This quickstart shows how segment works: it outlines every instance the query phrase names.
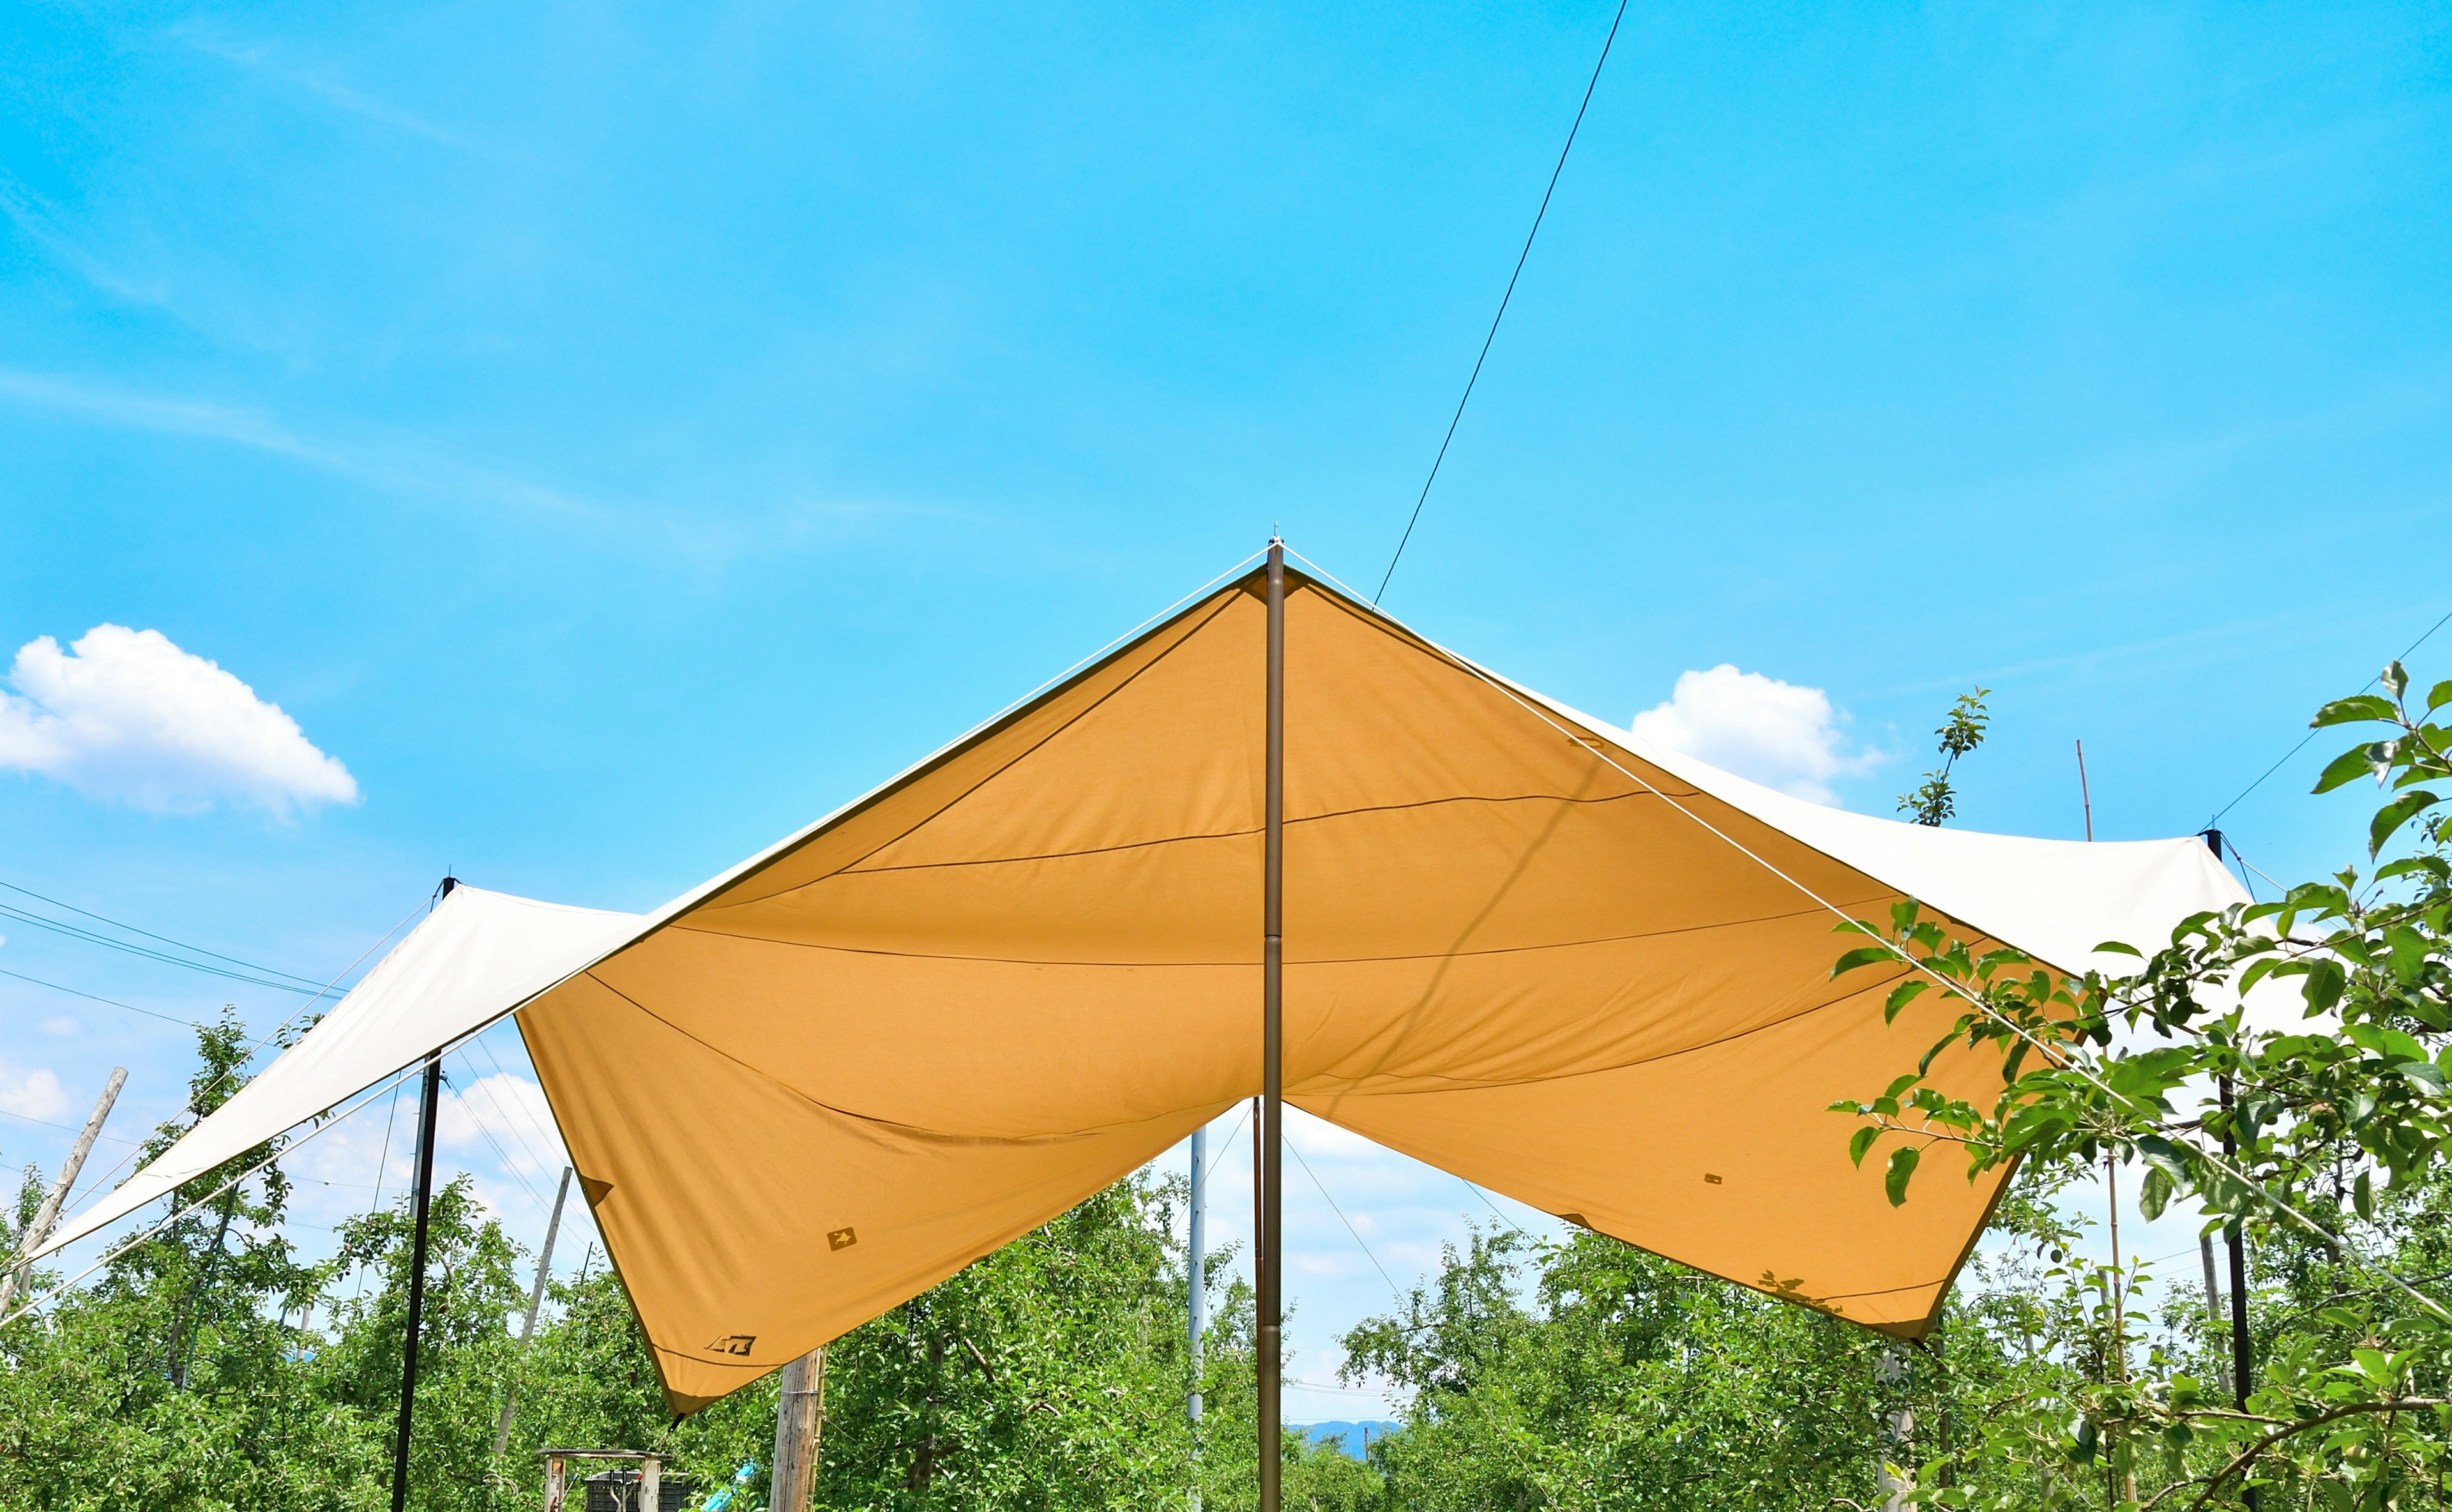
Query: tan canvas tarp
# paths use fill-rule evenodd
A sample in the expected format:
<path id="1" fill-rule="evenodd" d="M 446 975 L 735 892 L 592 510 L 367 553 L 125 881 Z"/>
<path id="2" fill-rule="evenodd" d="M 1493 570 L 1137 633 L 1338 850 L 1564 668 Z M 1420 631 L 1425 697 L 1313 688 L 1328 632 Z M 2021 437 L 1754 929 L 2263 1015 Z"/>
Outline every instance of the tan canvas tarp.
<path id="1" fill-rule="evenodd" d="M 1131 1171 L 1258 1088 L 1264 604 L 1250 580 L 1216 595 L 982 736 L 740 876 L 521 1013 L 520 1025 L 679 1406 L 705 1402 L 872 1317 Z M 1852 1168 L 1832 1098 L 1874 1092 L 1930 1041 L 1930 1022 L 1882 1028 L 1883 971 L 1830 981 L 1834 918 L 1730 839 L 1846 911 L 1878 913 L 1899 893 L 1555 717 L 1299 576 L 1288 601 L 1285 1088 L 1305 1110 L 1524 1202 L 1720 1275 L 1908 1335 L 1924 1331 L 1994 1194 L 1942 1172 L 1894 1209 L 1874 1168 Z"/>
<path id="2" fill-rule="evenodd" d="M 1256 577 L 1218 591 L 875 795 L 628 929 L 621 948 L 579 943 L 564 980 L 511 1007 L 678 1411 L 705 1404 L 880 1313 L 1124 1175 L 1258 1089 L 1264 607 Z M 1878 1090 L 1939 1032 L 1930 1008 L 1885 1030 L 1878 1004 L 1896 971 L 1831 978 L 1833 913 L 1874 916 L 1910 892 L 1992 936 L 2074 968 L 2102 938 L 2154 939 L 2184 914 L 2237 896 L 2216 860 L 2192 839 L 2094 847 L 1922 829 L 1806 805 L 1662 752 L 1507 684 L 1298 573 L 1287 602 L 1285 1088 L 1315 1115 L 1524 1202 L 1705 1270 L 1906 1336 L 1927 1329 L 1995 1193 L 1941 1162 L 1900 1208 L 1844 1152 L 1851 1125 L 1826 1105 Z M 1985 1069 L 1944 1059 L 1942 1079 L 1974 1089 Z M 437 1023 L 438 1045 L 473 1024 Z"/>

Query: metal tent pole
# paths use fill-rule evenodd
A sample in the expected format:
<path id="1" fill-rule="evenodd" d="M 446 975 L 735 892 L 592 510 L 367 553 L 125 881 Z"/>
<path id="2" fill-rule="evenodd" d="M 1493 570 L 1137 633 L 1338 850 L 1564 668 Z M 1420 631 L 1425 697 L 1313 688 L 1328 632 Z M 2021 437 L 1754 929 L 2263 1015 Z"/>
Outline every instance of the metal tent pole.
<path id="1" fill-rule="evenodd" d="M 407 1499 L 409 1456 L 428 1244 L 434 1149 L 442 1071 L 439 1051 L 427 1056 L 424 1075 L 418 1140 L 412 1250 L 404 1343 L 401 1395 L 397 1419 L 390 1502 L 391 1512 L 405 1512 Z M 447 875 L 441 885 L 440 895 L 446 899 L 458 882 Z"/>
<path id="2" fill-rule="evenodd" d="M 2252 1347 L 2247 1308 L 2245 1261 L 2243 1227 L 2239 1220 L 2233 1219 L 2225 1227 L 2230 1290 L 2229 1300 L 2233 1382 L 2236 1402 L 2244 1411 L 2252 1388 Z M 2218 1080 L 2220 1107 L 2227 1112 L 2232 1107 L 2234 1094 L 2231 1079 L 2225 1075 Z M 2202 835 L 2219 862 L 2223 858 L 2223 832 L 2207 829 Z M 2234 1135 L 2226 1130 L 2222 1142 L 2226 1163 L 2238 1152 Z"/>
<path id="3" fill-rule="evenodd" d="M 1263 1088 L 1261 1112 L 1256 1363 L 1259 1512 L 1280 1512 L 1280 1398 L 1282 1246 L 1281 1242 L 1282 1029 L 1281 1019 L 1284 704 L 1284 556 L 1282 540 L 1272 539 L 1267 556 L 1267 654 L 1263 916 Z"/>
<path id="4" fill-rule="evenodd" d="M 1196 1430 L 1202 1417 L 1201 1373 L 1206 1318 L 1205 1182 L 1207 1168 L 1207 1129 L 1205 1126 L 1191 1135 L 1188 1256 L 1188 1346 L 1191 1384 L 1188 1401 L 1188 1419 Z"/>

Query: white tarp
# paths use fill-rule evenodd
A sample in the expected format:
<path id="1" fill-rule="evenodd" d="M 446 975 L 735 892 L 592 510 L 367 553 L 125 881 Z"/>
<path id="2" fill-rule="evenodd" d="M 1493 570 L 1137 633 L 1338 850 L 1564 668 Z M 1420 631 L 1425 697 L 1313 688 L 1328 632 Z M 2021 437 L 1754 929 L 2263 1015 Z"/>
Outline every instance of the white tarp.
<path id="1" fill-rule="evenodd" d="M 88 1209 L 60 1225 L 40 1253 L 49 1254 L 166 1195 L 484 1026 L 635 935 L 644 916 L 541 902 L 461 884 L 297 1043 L 169 1149 Z"/>

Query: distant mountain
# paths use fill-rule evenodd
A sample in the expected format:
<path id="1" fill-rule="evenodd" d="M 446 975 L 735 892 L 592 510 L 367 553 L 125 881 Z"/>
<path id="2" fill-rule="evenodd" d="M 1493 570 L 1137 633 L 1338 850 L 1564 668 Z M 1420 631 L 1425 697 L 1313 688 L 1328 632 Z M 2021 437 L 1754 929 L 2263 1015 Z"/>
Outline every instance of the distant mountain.
<path id="1" fill-rule="evenodd" d="M 1363 1459 L 1369 1443 L 1397 1429 L 1401 1425 L 1394 1421 L 1374 1420 L 1370 1421 L 1335 1421 L 1303 1424 L 1288 1424 L 1304 1433 L 1308 1441 L 1315 1444 L 1334 1443 L 1355 1459 Z"/>

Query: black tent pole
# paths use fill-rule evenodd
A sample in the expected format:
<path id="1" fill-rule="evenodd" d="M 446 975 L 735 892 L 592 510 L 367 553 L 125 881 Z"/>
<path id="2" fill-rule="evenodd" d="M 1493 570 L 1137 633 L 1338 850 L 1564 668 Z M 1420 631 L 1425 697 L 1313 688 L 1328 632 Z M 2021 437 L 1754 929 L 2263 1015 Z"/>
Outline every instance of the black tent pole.
<path id="1" fill-rule="evenodd" d="M 1263 1089 L 1259 1140 L 1261 1152 L 1256 1357 L 1259 1512 L 1280 1512 L 1280 1408 L 1282 1219 L 1281 1180 L 1282 1103 L 1281 1020 L 1284 701 L 1284 558 L 1282 541 L 1272 539 L 1267 557 L 1267 647 L 1263 922 Z"/>
<path id="2" fill-rule="evenodd" d="M 405 1512 L 407 1498 L 409 1456 L 428 1243 L 434 1148 L 442 1072 L 439 1052 L 428 1056 L 425 1067 L 418 1138 L 413 1236 L 404 1343 L 401 1394 L 397 1420 L 390 1503 L 392 1512 Z M 446 876 L 442 885 L 442 895 L 447 897 L 457 880 Z"/>
<path id="3" fill-rule="evenodd" d="M 2246 1295 L 2246 1273 L 2243 1227 L 2235 1217 L 2225 1225 L 2230 1297 L 2231 1345 L 2236 1401 L 2244 1411 L 2252 1385 L 2252 1351 Z M 2234 1095 L 2231 1079 L 2226 1075 L 2218 1078 L 2220 1105 L 2226 1113 L 2232 1109 Z M 2219 861 L 2223 854 L 2223 834 L 2210 828 L 2202 835 Z M 2226 1162 L 2236 1155 L 2237 1148 L 2234 1134 L 2226 1129 L 2222 1143 Z"/>

